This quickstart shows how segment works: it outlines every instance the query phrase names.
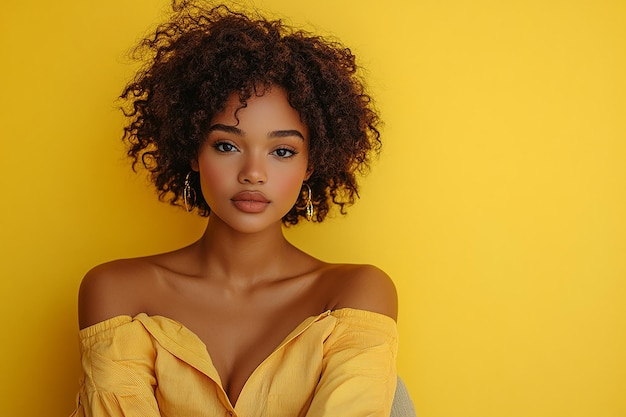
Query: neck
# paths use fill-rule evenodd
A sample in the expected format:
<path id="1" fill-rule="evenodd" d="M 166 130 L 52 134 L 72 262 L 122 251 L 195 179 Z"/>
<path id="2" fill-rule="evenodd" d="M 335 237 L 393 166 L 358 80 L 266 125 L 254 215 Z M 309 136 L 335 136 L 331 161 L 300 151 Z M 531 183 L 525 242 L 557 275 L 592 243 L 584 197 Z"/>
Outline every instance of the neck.
<path id="1" fill-rule="evenodd" d="M 281 276 L 281 268 L 284 264 L 283 260 L 292 255 L 297 249 L 287 241 L 283 234 L 281 224 L 279 223 L 262 231 L 254 233 L 244 233 L 234 230 L 216 217 L 210 217 L 204 234 L 196 244 L 198 257 L 204 276 L 221 279 L 225 279 L 234 284 L 247 285 Z"/>

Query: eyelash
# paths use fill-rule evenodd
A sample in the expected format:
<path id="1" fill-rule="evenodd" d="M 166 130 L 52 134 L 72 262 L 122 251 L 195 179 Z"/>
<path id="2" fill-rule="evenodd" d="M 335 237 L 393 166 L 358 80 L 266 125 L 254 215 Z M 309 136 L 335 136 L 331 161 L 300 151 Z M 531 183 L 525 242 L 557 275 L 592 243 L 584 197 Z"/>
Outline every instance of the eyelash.
<path id="1" fill-rule="evenodd" d="M 288 147 L 281 147 L 272 151 L 271 154 L 276 156 L 282 159 L 288 159 L 294 156 L 299 153 L 295 149 Z M 212 145 L 218 152 L 223 153 L 229 153 L 238 150 L 236 146 L 231 143 L 227 142 L 217 142 Z M 288 155 L 284 155 L 284 152 L 289 153 Z M 283 155 L 279 154 L 283 153 Z"/>
<path id="2" fill-rule="evenodd" d="M 283 159 L 287 159 L 292 157 L 296 155 L 298 153 L 295 149 L 287 147 L 276 148 L 272 153 L 272 154 L 278 157 Z M 288 155 L 284 155 L 282 156 L 277 153 L 281 152 L 280 153 L 284 152 L 288 152 L 290 154 Z"/>
<path id="3" fill-rule="evenodd" d="M 213 144 L 213 146 L 218 152 L 227 153 L 232 152 L 238 148 L 234 145 L 228 142 L 217 142 Z M 225 146 L 229 146 L 229 150 L 223 149 Z"/>

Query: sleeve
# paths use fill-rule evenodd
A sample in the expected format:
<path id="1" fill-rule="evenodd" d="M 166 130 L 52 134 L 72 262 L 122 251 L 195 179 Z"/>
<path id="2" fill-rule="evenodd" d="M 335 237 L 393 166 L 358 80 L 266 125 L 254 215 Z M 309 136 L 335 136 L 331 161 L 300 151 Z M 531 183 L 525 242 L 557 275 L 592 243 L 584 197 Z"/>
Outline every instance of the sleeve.
<path id="1" fill-rule="evenodd" d="M 357 417 L 372 416 L 389 417 L 397 380 L 396 369 L 396 357 L 398 340 L 396 323 L 387 316 L 360 310 L 339 311 L 345 315 L 339 315 L 336 327 L 325 342 L 321 377 L 306 417 L 340 416 L 345 417 Z"/>
<path id="2" fill-rule="evenodd" d="M 154 371 L 155 353 L 154 346 L 149 334 L 139 321 L 134 321 L 128 316 L 120 316 L 81 330 L 80 337 L 81 360 L 83 374 L 77 400 L 76 408 L 71 417 L 105 417 L 132 416 L 153 417 L 160 416 L 155 394 L 156 380 Z"/>

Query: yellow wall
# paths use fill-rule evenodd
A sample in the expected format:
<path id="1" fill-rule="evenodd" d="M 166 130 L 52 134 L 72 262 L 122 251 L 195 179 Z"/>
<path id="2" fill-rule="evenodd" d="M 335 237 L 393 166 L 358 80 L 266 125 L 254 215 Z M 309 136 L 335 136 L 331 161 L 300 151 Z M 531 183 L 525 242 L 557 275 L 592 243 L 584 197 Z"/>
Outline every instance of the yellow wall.
<path id="1" fill-rule="evenodd" d="M 257 0 L 259 7 L 290 17 L 291 22 L 341 37 L 361 58 L 386 123 L 384 153 L 362 188 L 362 200 L 347 217 L 289 230 L 290 239 L 326 260 L 377 263 L 396 281 L 401 301 L 399 370 L 410 389 L 420 417 L 626 416 L 626 3 L 618 0 L 522 1 L 472 0 L 309 1 Z M 68 415 L 72 407 L 78 373 L 76 333 L 76 291 L 83 273 L 93 265 L 110 259 L 151 253 L 177 247 L 197 237 L 203 222 L 158 202 L 141 177 L 131 174 L 119 141 L 121 120 L 113 101 L 133 69 L 123 54 L 156 20 L 167 5 L 167 0 L 47 1 L 25 0 L 5 3 L 0 14 L 0 134 L 2 138 L 0 304 L 2 339 L 0 365 L 0 417 Z"/>

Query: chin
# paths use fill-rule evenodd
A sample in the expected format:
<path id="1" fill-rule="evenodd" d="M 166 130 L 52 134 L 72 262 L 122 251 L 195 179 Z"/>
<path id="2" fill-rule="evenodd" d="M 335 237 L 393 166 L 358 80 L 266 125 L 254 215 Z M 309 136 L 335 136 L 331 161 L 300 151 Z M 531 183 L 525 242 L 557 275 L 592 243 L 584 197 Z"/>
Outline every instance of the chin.
<path id="1" fill-rule="evenodd" d="M 254 214 L 254 215 L 247 214 L 243 216 L 238 215 L 233 217 L 230 216 L 226 217 L 221 217 L 213 212 L 211 215 L 215 221 L 219 222 L 236 232 L 244 234 L 254 234 L 259 233 L 276 228 L 282 228 L 282 216 L 278 219 L 270 219 L 266 216 Z"/>

